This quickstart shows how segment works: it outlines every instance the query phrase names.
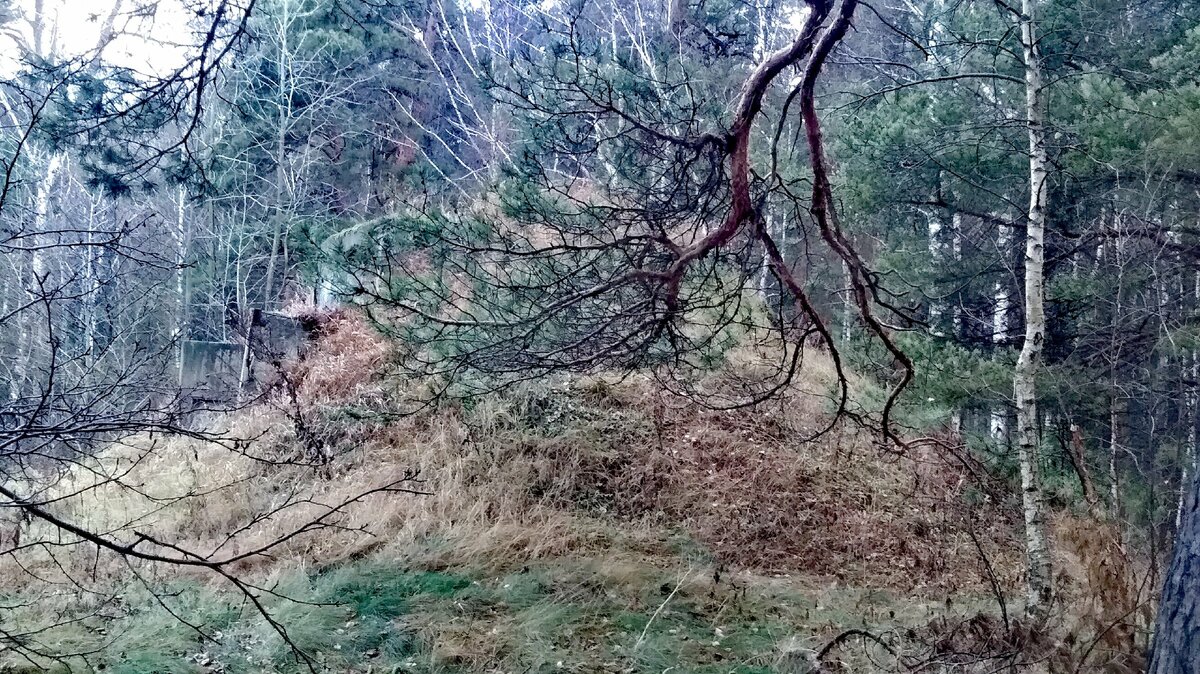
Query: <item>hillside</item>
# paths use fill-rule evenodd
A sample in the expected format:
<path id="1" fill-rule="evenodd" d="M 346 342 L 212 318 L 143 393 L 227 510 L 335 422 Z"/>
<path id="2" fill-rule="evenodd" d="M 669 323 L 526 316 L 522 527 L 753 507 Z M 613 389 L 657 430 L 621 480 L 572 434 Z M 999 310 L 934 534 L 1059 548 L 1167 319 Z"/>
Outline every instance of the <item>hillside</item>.
<path id="1" fill-rule="evenodd" d="M 1200 674 L 1200 144 L 1200 0 L 87 0 L 0 0 L 0 617 L 0 671 L 220 674 L 618 672 L 625 673 Z"/>
<path id="2" fill-rule="evenodd" d="M 195 549 L 250 550 L 305 523 L 316 503 L 338 503 L 372 487 L 415 474 L 410 493 L 379 493 L 347 506 L 335 525 L 239 563 L 235 573 L 261 587 L 262 605 L 319 672 L 806 672 L 816 652 L 842 634 L 824 660 L 851 663 L 851 671 L 889 671 L 903 662 L 969 662 L 1004 646 L 996 588 L 1016 605 L 1020 578 L 1015 519 L 995 516 L 1016 507 L 992 504 L 984 515 L 971 504 L 993 499 L 948 458 L 917 450 L 904 456 L 878 450 L 868 431 L 846 425 L 806 442 L 828 419 L 827 382 L 817 374 L 780 400 L 739 411 L 714 411 L 666 393 L 648 377 L 591 377 L 516 389 L 403 417 L 387 412 L 412 384 L 389 375 L 394 349 L 352 313 L 326 315 L 321 336 L 302 362 L 287 366 L 298 406 L 281 390 L 229 421 L 243 442 L 236 450 L 177 438 L 150 454 L 138 443 L 110 450 L 103 462 L 146 490 L 139 495 L 100 484 L 87 500 L 68 497 L 56 508 L 94 530 L 123 526 Z M 54 585 L 83 577 L 96 602 L 92 616 L 38 633 L 46 652 L 87 652 L 88 665 L 111 673 L 307 671 L 270 623 L 229 583 L 211 573 L 145 565 L 133 571 L 120 559 L 80 554 L 69 546 L 2 569 L 10 588 L 45 580 L 41 596 L 20 611 L 26 624 L 54 625 L 55 602 L 89 602 Z M 293 420 L 298 411 L 332 460 L 316 468 L 286 464 L 303 453 Z M 73 494 L 99 478 L 78 475 L 58 489 Z M 868 629 L 883 645 L 855 634 L 849 629 Z"/>

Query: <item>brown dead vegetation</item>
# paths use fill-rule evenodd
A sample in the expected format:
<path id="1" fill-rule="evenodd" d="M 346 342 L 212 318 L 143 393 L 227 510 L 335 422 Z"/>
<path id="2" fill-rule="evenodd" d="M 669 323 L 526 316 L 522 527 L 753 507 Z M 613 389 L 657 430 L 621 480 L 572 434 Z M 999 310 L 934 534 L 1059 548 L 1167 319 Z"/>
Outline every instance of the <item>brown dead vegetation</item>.
<path id="1" fill-rule="evenodd" d="M 504 554 L 488 554 L 493 561 L 563 553 L 575 546 L 595 547 L 595 531 L 616 520 L 635 524 L 634 530 L 682 530 L 713 552 L 716 565 L 768 573 L 800 573 L 834 577 L 845 583 L 946 591 L 989 587 L 980 550 L 1006 587 L 1016 582 L 1015 543 L 1011 518 L 972 523 L 971 480 L 960 468 L 927 450 L 900 457 L 877 451 L 864 430 L 842 425 L 815 439 L 805 440 L 828 424 L 833 376 L 827 363 L 812 362 L 804 386 L 768 403 L 747 409 L 720 412 L 666 392 L 650 376 L 580 378 L 553 386 L 527 386 L 507 394 L 409 417 L 388 417 L 387 404 L 404 384 L 387 378 L 388 344 L 354 315 L 331 314 L 310 357 L 292 368 L 304 404 L 330 419 L 339 407 L 379 411 L 352 424 L 337 424 L 335 479 L 358 484 L 360 472 L 382 467 L 418 467 L 433 496 L 417 498 L 379 524 L 415 536 L 456 538 L 456 532 L 507 530 Z M 740 354 L 732 367 L 753 368 L 754 357 Z M 714 375 L 704 386 L 719 390 L 726 375 Z"/>
<path id="2" fill-rule="evenodd" d="M 266 557 L 245 563 L 241 571 L 267 570 L 289 558 L 306 566 L 325 566 L 371 552 L 424 557 L 421 563 L 511 569 L 535 559 L 569 555 L 613 554 L 617 548 L 654 557 L 682 533 L 706 551 L 718 573 L 747 570 L 762 574 L 805 574 L 843 583 L 931 593 L 986 589 L 990 584 L 979 554 L 982 548 L 1005 588 L 1017 582 L 1012 522 L 1003 518 L 971 523 L 968 477 L 931 454 L 899 457 L 879 452 L 862 439 L 869 434 L 842 425 L 812 441 L 803 441 L 829 421 L 828 382 L 818 367 L 802 389 L 756 408 L 721 412 L 667 393 L 649 377 L 614 379 L 595 377 L 523 388 L 461 404 L 445 404 L 414 415 L 393 415 L 392 402 L 412 395 L 414 384 L 388 375 L 395 349 L 358 316 L 342 311 L 316 315 L 319 337 L 302 362 L 286 366 L 306 425 L 329 447 L 329 465 L 310 467 L 278 464 L 296 458 L 297 429 L 289 395 L 246 411 L 234 420 L 233 433 L 249 439 L 244 455 L 175 438 L 150 453 L 114 449 L 103 461 L 126 470 L 151 499 L 104 484 L 58 506 L 95 527 L 135 520 L 140 530 L 202 550 L 218 546 L 228 555 L 256 547 L 311 518 L 321 507 L 418 470 L 427 496 L 383 494 L 350 508 L 319 538 L 296 538 Z M 249 521 L 287 499 L 308 501 L 247 525 Z M 72 570 L 71 559 L 44 562 Z M 70 482 L 76 489 L 94 477 L 80 476 Z M 75 561 L 81 568 L 95 566 L 91 557 Z M 723 385 L 716 375 L 709 388 Z"/>
<path id="3" fill-rule="evenodd" d="M 831 374 L 812 366 L 802 386 L 769 403 L 734 411 L 717 411 L 665 391 L 651 376 L 591 377 L 527 386 L 469 401 L 444 403 L 415 414 L 399 414 L 395 401 L 415 398 L 421 385 L 390 374 L 397 350 L 356 314 L 338 311 L 312 315 L 319 337 L 302 361 L 285 366 L 295 397 L 282 390 L 227 422 L 233 434 L 247 439 L 239 452 L 178 438 L 130 443 L 103 456 L 100 463 L 140 487 L 140 492 L 118 489 L 95 474 L 74 476 L 59 488 L 79 494 L 56 504 L 57 511 L 88 527 L 144 532 L 195 549 L 219 549 L 230 555 L 260 546 L 312 518 L 321 508 L 418 470 L 425 495 L 381 494 L 348 508 L 320 537 L 299 537 L 234 571 L 266 579 L 286 569 L 324 569 L 368 556 L 424 569 L 473 569 L 492 576 L 518 572 L 532 564 L 564 559 L 595 560 L 611 584 L 623 570 L 671 569 L 687 558 L 691 585 L 703 579 L 712 595 L 780 580 L 813 588 L 868 588 L 939 604 L 970 596 L 975 607 L 956 620 L 939 619 L 905 637 L 922 656 L 945 663 L 990 662 L 1006 653 L 1034 654 L 1060 671 L 1133 671 L 1145 640 L 1147 573 L 1130 558 L 1113 526 L 1063 515 L 1057 519 L 1061 631 L 1034 635 L 1020 625 L 1021 551 L 1017 508 L 992 487 L 980 488 L 962 465 L 925 448 L 898 455 L 871 445 L 871 433 L 842 423 L 813 439 L 829 423 Z M 58 582 L 81 577 L 93 583 L 118 583 L 128 573 L 121 561 L 68 545 L 52 547 L 0 566 L 5 581 L 16 587 L 32 574 Z M 297 449 L 294 405 L 330 450 L 325 466 L 288 465 Z M 754 369 L 755 357 L 741 353 L 729 368 L 701 383 L 710 391 L 733 385 L 724 379 Z M 893 604 L 875 611 L 870 602 L 846 609 L 868 621 L 885 621 L 896 612 Z M 291 499 L 300 503 L 265 518 L 255 517 Z M 1008 616 L 995 610 L 1003 598 Z"/>

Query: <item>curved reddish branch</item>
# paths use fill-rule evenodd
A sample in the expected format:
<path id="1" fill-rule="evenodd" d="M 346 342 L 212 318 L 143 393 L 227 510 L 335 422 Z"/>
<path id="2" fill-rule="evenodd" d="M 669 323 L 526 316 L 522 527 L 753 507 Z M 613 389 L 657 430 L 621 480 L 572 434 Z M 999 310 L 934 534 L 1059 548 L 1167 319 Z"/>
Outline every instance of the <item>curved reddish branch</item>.
<path id="1" fill-rule="evenodd" d="M 799 36 L 789 45 L 773 53 L 751 73 L 744 86 L 726 140 L 729 161 L 731 200 L 730 209 L 720 226 L 690 247 L 675 247 L 679 252 L 673 264 L 658 276 L 667 283 L 666 299 L 669 307 L 676 307 L 679 288 L 687 265 L 728 242 L 748 223 L 758 221 L 751 192 L 751 172 L 749 154 L 753 123 L 760 112 L 766 92 L 779 74 L 807 57 L 800 86 L 789 96 L 788 105 L 798 95 L 814 179 L 810 209 L 825 242 L 845 263 L 849 272 L 853 300 L 864 321 L 902 368 L 902 378 L 889 394 L 882 411 L 881 426 L 884 437 L 898 446 L 907 445 L 891 428 L 891 417 L 900 395 L 915 375 L 912 361 L 897 345 L 874 311 L 873 303 L 886 307 L 871 279 L 871 271 L 838 225 L 815 97 L 815 83 L 829 56 L 848 31 L 859 0 L 842 0 L 830 23 L 822 29 L 834 6 L 830 0 L 809 0 L 810 11 Z M 796 299 L 797 306 L 808 318 L 821 338 L 829 347 L 839 379 L 839 412 L 845 411 L 848 394 L 845 374 L 831 334 L 805 292 L 802 284 L 787 267 L 780 252 L 763 228 L 756 225 L 754 235 L 762 242 L 772 272 Z"/>
<path id="2" fill-rule="evenodd" d="M 900 349 L 873 310 L 872 303 L 881 304 L 877 289 L 871 279 L 871 271 L 838 225 L 820 124 L 815 101 L 815 85 L 817 77 L 831 52 L 847 32 L 858 0 L 843 0 L 835 17 L 823 34 L 804 70 L 799 96 L 802 120 L 809 150 L 813 181 L 811 212 L 824 240 L 845 263 L 849 274 L 853 300 L 865 323 L 903 369 L 901 379 L 889 394 L 882 411 L 881 426 L 885 438 L 902 447 L 907 445 L 891 428 L 891 416 L 898 399 L 914 376 L 914 367 L 910 358 Z"/>
<path id="3" fill-rule="evenodd" d="M 755 211 L 751 195 L 749 153 L 753 123 L 762 108 L 763 99 L 775 78 L 788 67 L 796 64 L 811 52 L 820 27 L 828 15 L 830 3 L 826 0 L 813 0 L 808 3 L 811 10 L 798 36 L 792 43 L 768 56 L 751 74 L 744 85 L 725 143 L 729 158 L 731 201 L 730 209 L 721 225 L 696 243 L 681 250 L 673 264 L 662 274 L 667 283 L 667 306 L 675 307 L 684 271 L 688 265 L 731 240 L 746 223 L 754 219 Z"/>

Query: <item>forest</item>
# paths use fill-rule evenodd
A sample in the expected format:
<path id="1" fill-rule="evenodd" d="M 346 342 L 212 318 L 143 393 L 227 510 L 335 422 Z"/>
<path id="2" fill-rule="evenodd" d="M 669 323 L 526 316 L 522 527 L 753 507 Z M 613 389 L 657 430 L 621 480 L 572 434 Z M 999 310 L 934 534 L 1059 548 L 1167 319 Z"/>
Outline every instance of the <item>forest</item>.
<path id="1" fill-rule="evenodd" d="M 1189 0 L 0 0 L 0 673 L 236 674 L 869 673 L 1200 674 L 1200 3 Z"/>

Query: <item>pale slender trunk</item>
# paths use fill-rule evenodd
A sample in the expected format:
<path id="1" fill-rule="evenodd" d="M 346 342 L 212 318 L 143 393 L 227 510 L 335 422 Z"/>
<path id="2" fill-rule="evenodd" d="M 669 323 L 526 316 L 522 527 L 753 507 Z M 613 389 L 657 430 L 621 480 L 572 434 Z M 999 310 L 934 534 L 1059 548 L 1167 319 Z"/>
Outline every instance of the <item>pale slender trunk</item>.
<path id="1" fill-rule="evenodd" d="M 12 371 L 14 382 L 10 391 L 10 398 L 16 398 L 24 391 L 30 376 L 29 368 L 37 368 L 41 363 L 41 350 L 49 348 L 43 306 L 26 312 L 19 323 L 19 354 Z M 34 201 L 34 216 L 32 230 L 36 235 L 44 234 L 47 230 L 52 192 L 64 159 L 64 155 L 56 153 L 49 158 L 43 178 L 38 186 Z M 29 254 L 29 277 L 23 286 L 29 302 L 46 301 L 41 285 L 48 280 L 49 271 L 47 266 L 46 253 L 35 246 Z"/>
<path id="2" fill-rule="evenodd" d="M 1034 21 L 1035 0 L 1022 0 L 1021 33 L 1025 65 L 1026 95 L 1026 112 L 1028 119 L 1030 196 L 1025 253 L 1025 337 L 1014 375 L 1014 394 L 1017 410 L 1017 430 L 1025 529 L 1028 594 L 1026 613 L 1035 622 L 1045 621 L 1052 598 L 1052 564 L 1046 532 L 1045 505 L 1039 474 L 1040 432 L 1036 380 L 1039 371 L 1045 336 L 1044 285 L 1044 238 L 1048 197 L 1048 154 L 1043 112 L 1041 66 Z"/>
<path id="3" fill-rule="evenodd" d="M 85 251 L 85 259 L 84 282 L 86 288 L 84 300 L 84 310 L 83 323 L 85 346 L 89 361 L 95 360 L 97 347 L 96 332 L 100 285 L 97 276 L 97 251 L 94 245 L 95 241 L 97 199 L 92 198 L 89 205 L 88 228 L 88 245 Z"/>
<path id="4" fill-rule="evenodd" d="M 758 293 L 765 306 L 768 301 L 768 288 L 770 261 L 768 252 L 764 246 L 762 254 L 760 271 L 758 283 Z M 767 232 L 773 235 L 772 228 L 772 219 L 769 214 L 764 217 L 764 226 Z"/>
<path id="5" fill-rule="evenodd" d="M 927 229 L 927 249 L 931 266 L 936 269 L 944 267 L 942 236 L 943 224 L 940 214 L 935 209 L 931 208 L 925 213 Z M 941 335 L 941 322 L 945 313 L 944 298 L 936 297 L 930 302 L 929 313 L 929 321 L 932 331 L 936 335 Z"/>
<path id="6" fill-rule="evenodd" d="M 993 344 L 1002 344 L 1005 340 L 1009 331 L 1009 313 L 1011 305 L 1010 289 L 1002 276 L 995 283 L 993 293 L 992 340 Z M 998 227 L 997 242 L 997 248 L 1001 256 L 1007 257 L 1007 251 L 1012 242 L 1011 228 L 1005 224 Z"/>
<path id="7" fill-rule="evenodd" d="M 253 311 L 249 309 L 250 293 L 248 286 L 247 274 L 243 267 L 242 262 L 247 246 L 243 235 L 239 234 L 238 245 L 238 252 L 235 266 L 238 319 L 241 324 L 245 341 L 240 362 L 238 381 L 238 393 L 237 400 L 239 405 L 244 402 L 251 373 L 252 363 L 252 352 L 250 344 Z M 243 227 L 238 231 L 245 232 L 245 221 L 246 211 L 243 205 Z"/>
<path id="8" fill-rule="evenodd" d="M 253 373 L 254 361 L 253 343 L 255 326 L 254 316 L 257 312 L 250 312 L 250 316 L 246 320 L 244 328 L 244 342 L 239 371 L 237 401 L 239 405 L 245 403 Z"/>
<path id="9" fill-rule="evenodd" d="M 280 242 L 284 228 L 283 197 L 284 190 L 282 183 L 284 176 L 283 160 L 284 148 L 284 134 L 281 128 L 278 140 L 276 179 L 279 184 L 276 197 L 277 201 L 271 241 L 262 303 L 265 308 L 270 308 L 273 302 L 274 284 L 277 263 L 280 253 Z"/>
<path id="10" fill-rule="evenodd" d="M 1186 396 L 1186 411 L 1188 423 L 1187 441 L 1180 462 L 1179 492 L 1175 522 L 1177 531 L 1182 522 L 1187 492 L 1197 459 L 1198 430 L 1197 426 L 1200 421 L 1198 417 L 1200 397 L 1196 383 L 1200 374 L 1200 351 L 1191 350 L 1189 354 L 1189 375 Z M 1194 276 L 1192 294 L 1197 306 L 1200 306 L 1200 270 Z"/>
<path id="11" fill-rule="evenodd" d="M 1121 512 L 1120 485 L 1120 478 L 1118 468 L 1118 456 L 1124 446 L 1125 432 L 1125 419 L 1128 401 L 1122 397 L 1115 380 L 1112 386 L 1113 391 L 1110 403 L 1110 439 L 1108 468 L 1109 472 L 1109 498 L 1112 517 L 1119 517 Z"/>
<path id="12" fill-rule="evenodd" d="M 993 289 L 992 340 L 993 345 L 999 346 L 1004 343 L 1009 332 L 1009 313 L 1011 305 L 1010 290 L 1003 276 L 997 279 Z M 999 445 L 1007 445 L 1009 432 L 1008 423 L 1008 410 L 1002 406 L 992 410 L 989 425 L 989 433 L 993 441 Z M 1012 242 L 1011 228 L 1002 224 L 997 231 L 997 248 L 999 255 L 1006 259 Z"/>
<path id="13" fill-rule="evenodd" d="M 1179 490 L 1175 520 L 1176 530 L 1181 525 L 1188 486 L 1196 464 L 1198 436 L 1197 429 L 1197 407 L 1197 394 L 1194 383 L 1189 383 L 1186 399 L 1186 414 L 1188 425 L 1187 439 L 1180 460 Z M 1200 371 L 1197 351 L 1193 351 L 1190 355 L 1191 364 L 1190 366 L 1191 382 L 1195 382 Z"/>
<path id="14" fill-rule="evenodd" d="M 279 116 L 276 136 L 275 177 L 275 211 L 273 221 L 273 228 L 262 302 L 264 309 L 270 309 L 274 300 L 274 280 L 285 224 L 285 216 L 284 201 L 287 190 L 285 186 L 286 172 L 285 164 L 286 138 L 292 119 L 291 92 L 291 63 L 289 50 L 290 10 L 290 2 L 281 3 L 283 13 L 280 19 L 278 70 L 277 103 L 279 107 Z"/>
<path id="15" fill-rule="evenodd" d="M 235 299 L 240 320 L 244 320 L 250 308 L 250 272 L 246 260 L 252 247 L 247 241 L 247 233 L 248 213 L 249 206 L 245 198 L 240 213 L 240 225 L 237 229 L 237 236 L 234 265 L 235 281 Z"/>
<path id="16" fill-rule="evenodd" d="M 187 335 L 188 307 L 186 288 L 187 283 L 185 265 L 187 258 L 189 244 L 186 225 L 186 193 L 184 187 L 179 187 L 177 197 L 177 212 L 175 236 L 176 240 L 175 271 L 174 275 L 176 300 L 175 323 L 171 336 L 176 352 L 176 368 L 179 383 L 182 387 L 184 367 L 184 341 Z"/>
<path id="17" fill-rule="evenodd" d="M 961 267 L 962 255 L 962 241 L 963 217 L 961 213 L 955 212 L 951 219 L 951 250 L 956 268 Z M 952 326 L 955 338 L 962 337 L 962 308 L 961 303 L 955 296 L 952 307 Z"/>
<path id="18" fill-rule="evenodd" d="M 11 364 L 14 358 L 13 345 L 7 336 L 0 336 L 0 364 L 0 379 L 4 382 L 6 398 L 12 399 L 14 387 Z M 6 288 L 0 288 L 0 316 L 8 316 L 12 305 L 10 293 Z"/>
<path id="19" fill-rule="evenodd" d="M 852 336 L 852 331 L 855 318 L 855 307 L 852 295 L 852 282 L 850 268 L 844 260 L 841 262 L 842 274 L 844 281 L 844 289 L 842 293 L 842 305 L 841 338 L 842 344 L 849 344 Z"/>

